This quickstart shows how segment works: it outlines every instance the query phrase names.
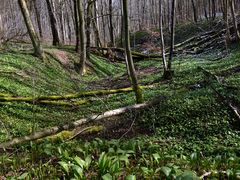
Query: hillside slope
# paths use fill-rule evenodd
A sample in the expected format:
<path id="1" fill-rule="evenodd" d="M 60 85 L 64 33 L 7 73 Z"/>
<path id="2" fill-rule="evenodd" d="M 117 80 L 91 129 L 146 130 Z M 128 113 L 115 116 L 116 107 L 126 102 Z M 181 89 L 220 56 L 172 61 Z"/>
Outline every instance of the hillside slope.
<path id="1" fill-rule="evenodd" d="M 154 84 L 151 88 L 144 89 L 144 99 L 149 100 L 159 96 L 166 97 L 166 101 L 153 108 L 135 114 L 130 112 L 124 116 L 111 119 L 112 124 L 107 120 L 98 123 L 98 126 L 105 126 L 104 130 L 94 134 L 84 135 L 70 141 L 60 135 L 60 139 L 56 141 L 46 140 L 21 146 L 13 153 L 11 148 L 0 153 L 0 173 L 4 177 L 25 177 L 41 179 L 49 178 L 92 177 L 107 177 L 123 178 L 131 175 L 140 178 L 169 178 L 186 175 L 197 176 L 210 172 L 209 177 L 222 178 L 235 178 L 240 170 L 239 163 L 240 135 L 238 130 L 239 123 L 233 112 L 223 100 L 217 96 L 213 88 L 222 93 L 226 99 L 233 99 L 240 102 L 239 94 L 240 82 L 240 52 L 238 47 L 224 58 L 217 60 L 212 60 L 211 55 L 200 57 L 177 57 L 173 64 L 175 75 L 172 81 L 161 81 L 162 72 L 160 59 L 140 61 L 135 64 L 141 85 Z M 112 63 L 102 58 L 92 55 L 94 71 L 89 65 L 89 73 L 81 78 L 74 70 L 74 61 L 79 57 L 72 52 L 71 48 L 63 49 L 47 48 L 47 60 L 42 62 L 32 56 L 28 51 L 23 51 L 15 48 L 0 54 L 0 95 L 4 97 L 11 95 L 18 97 L 27 96 L 36 97 L 48 95 L 61 95 L 92 90 L 125 88 L 130 86 L 125 69 L 125 65 L 120 63 Z M 74 121 L 86 116 L 129 105 L 134 103 L 134 93 L 122 93 L 113 95 L 92 97 L 89 104 L 69 106 L 41 105 L 33 103 L 17 102 L 1 102 L 0 111 L 0 122 L 2 127 L 0 131 L 0 142 L 49 127 Z M 199 66 L 222 78 L 226 84 L 237 89 L 229 89 L 220 85 L 215 81 L 209 84 L 204 73 Z M 79 156 L 83 161 L 75 159 Z"/>

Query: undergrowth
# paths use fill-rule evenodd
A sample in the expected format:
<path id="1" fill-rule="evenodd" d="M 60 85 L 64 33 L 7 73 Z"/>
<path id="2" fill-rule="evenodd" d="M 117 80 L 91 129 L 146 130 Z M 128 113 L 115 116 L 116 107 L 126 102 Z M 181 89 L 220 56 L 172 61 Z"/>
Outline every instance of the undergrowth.
<path id="1" fill-rule="evenodd" d="M 136 124 L 143 129 L 148 129 L 148 135 L 139 133 L 137 137 L 116 139 L 109 140 L 98 138 L 92 140 L 76 139 L 70 141 L 61 137 L 53 141 L 47 139 L 37 142 L 33 142 L 0 152 L 0 174 L 4 177 L 24 179 L 119 179 L 198 179 L 204 175 L 208 178 L 214 179 L 235 179 L 240 177 L 240 160 L 239 145 L 240 135 L 236 123 L 235 116 L 225 103 L 218 99 L 211 88 L 203 82 L 205 77 L 198 65 L 216 74 L 224 73 L 225 80 L 230 86 L 240 87 L 240 81 L 239 72 L 232 73 L 231 68 L 240 66 L 240 56 L 239 49 L 235 49 L 226 57 L 217 61 L 206 60 L 202 57 L 176 58 L 173 64 L 174 70 L 174 78 L 171 82 L 161 80 L 162 71 L 160 59 L 141 61 L 136 63 L 136 68 L 139 73 L 150 67 L 157 69 L 139 76 L 139 81 L 143 84 L 147 83 L 160 82 L 152 88 L 144 89 L 144 100 L 150 100 L 158 96 L 166 97 L 166 100 L 159 105 L 143 111 L 137 117 Z M 92 55 L 93 64 L 97 65 L 100 75 L 93 71 L 84 77 L 80 77 L 77 73 L 73 74 L 68 71 L 52 57 L 48 56 L 47 62 L 41 62 L 30 54 L 21 50 L 16 50 L 9 52 L 0 53 L 1 84 L 0 89 L 2 93 L 8 93 L 18 96 L 36 96 L 52 94 L 64 94 L 94 89 L 94 81 L 103 80 L 107 77 L 119 79 L 125 74 L 124 64 L 112 64 L 105 59 Z M 0 122 L 1 126 L 0 137 L 1 142 L 8 140 L 13 137 L 25 135 L 37 130 L 77 120 L 83 117 L 132 104 L 135 102 L 134 93 L 112 95 L 105 97 L 94 97 L 92 103 L 77 107 L 63 107 L 45 106 L 22 103 L 1 103 L 0 111 Z M 218 87 L 223 93 L 229 96 L 239 98 L 239 92 L 234 92 Z M 133 121 L 132 116 L 128 115 L 129 121 Z M 72 58 L 78 58 L 73 53 Z"/>

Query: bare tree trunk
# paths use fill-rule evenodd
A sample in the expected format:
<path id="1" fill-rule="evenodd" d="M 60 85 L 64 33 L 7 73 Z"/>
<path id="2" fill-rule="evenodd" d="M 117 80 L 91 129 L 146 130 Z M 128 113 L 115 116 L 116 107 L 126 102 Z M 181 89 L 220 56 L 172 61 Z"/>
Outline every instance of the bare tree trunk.
<path id="1" fill-rule="evenodd" d="M 93 16 L 92 21 L 92 23 L 95 36 L 96 40 L 96 46 L 98 47 L 102 47 L 102 43 L 100 37 L 99 29 L 98 28 L 97 13 L 96 1 L 94 1 L 94 11 L 92 11 L 92 18 Z"/>
<path id="2" fill-rule="evenodd" d="M 86 55 L 87 59 L 90 59 L 90 52 L 91 36 L 91 23 L 93 6 L 93 2 L 92 0 L 88 0 L 87 9 L 86 25 L 86 47 L 87 53 Z"/>
<path id="3" fill-rule="evenodd" d="M 195 5 L 194 0 L 191 0 L 192 4 L 193 12 L 194 18 L 194 22 L 197 23 L 198 19 L 197 14 L 197 10 Z"/>
<path id="4" fill-rule="evenodd" d="M 224 18 L 223 16 L 226 26 L 226 45 L 228 46 L 230 43 L 230 32 L 229 27 L 228 14 L 229 0 L 223 0 L 224 5 L 223 3 L 224 9 Z"/>
<path id="5" fill-rule="evenodd" d="M 114 33 L 113 22 L 112 17 L 113 9 L 112 4 L 112 0 L 109 0 L 109 27 L 110 39 L 111 43 L 110 46 L 115 47 Z"/>
<path id="6" fill-rule="evenodd" d="M 53 11 L 53 8 L 51 6 L 50 0 L 46 0 L 48 11 L 50 20 L 52 33 L 53 39 L 53 45 L 56 46 L 60 45 L 60 41 L 57 25 L 57 21 L 55 15 Z"/>
<path id="7" fill-rule="evenodd" d="M 66 42 L 66 28 L 65 23 L 64 10 L 66 7 L 65 3 L 66 2 L 62 1 L 60 3 L 61 10 L 60 8 L 60 24 L 62 36 L 62 44 L 65 44 Z"/>
<path id="8" fill-rule="evenodd" d="M 86 43 L 85 26 L 84 14 L 84 10 L 82 2 L 82 0 L 78 0 L 78 5 L 79 21 L 80 37 L 80 58 L 79 71 L 80 75 L 84 75 L 86 71 Z"/>
<path id="9" fill-rule="evenodd" d="M 172 66 L 172 62 L 174 54 L 174 44 L 175 28 L 175 12 L 176 0 L 172 0 L 171 18 L 171 40 L 170 51 L 168 65 L 168 73 L 169 73 L 166 78 L 169 79 L 173 78 L 172 77 L 172 72 L 171 70 Z"/>
<path id="10" fill-rule="evenodd" d="M 162 0 L 159 0 L 159 21 L 160 37 L 161 42 L 162 56 L 162 60 L 164 73 L 165 74 L 167 70 L 167 66 L 165 52 L 165 46 L 163 32 L 163 13 Z M 166 75 L 162 75 L 164 76 Z"/>
<path id="11" fill-rule="evenodd" d="M 133 62 L 130 45 L 130 39 L 129 28 L 128 11 L 128 4 L 127 6 L 128 1 L 126 0 L 122 0 L 123 6 L 123 12 L 124 22 L 125 38 L 125 42 L 126 60 L 129 72 L 129 74 L 132 84 L 135 94 L 136 98 L 136 102 L 139 103 L 143 102 L 142 91 L 139 85 L 138 84 L 137 78 Z"/>
<path id="12" fill-rule="evenodd" d="M 36 32 L 35 31 L 33 24 L 31 20 L 29 11 L 28 10 L 27 5 L 25 0 L 18 0 L 19 5 L 23 16 L 24 18 L 25 23 L 28 30 L 29 35 L 33 45 L 34 49 L 34 54 L 41 59 L 45 58 L 44 57 L 44 55 L 42 47 L 38 36 Z"/>
<path id="13" fill-rule="evenodd" d="M 43 37 L 42 27 L 41 22 L 41 18 L 38 6 L 37 1 L 38 0 L 34 0 L 33 4 L 34 2 L 34 7 L 36 15 L 36 18 L 38 26 L 40 38 L 42 39 Z"/>
<path id="14" fill-rule="evenodd" d="M 208 18 L 207 7 L 207 0 L 204 0 L 204 13 L 206 20 L 210 19 Z"/>
<path id="15" fill-rule="evenodd" d="M 233 0 L 229 0 L 229 4 L 231 9 L 232 18 L 234 30 L 237 41 L 240 41 L 240 34 L 238 28 L 238 26 L 235 13 L 234 2 Z"/>
<path id="16" fill-rule="evenodd" d="M 80 43 L 79 45 L 80 41 L 80 35 L 79 20 L 78 11 L 78 7 L 77 3 L 78 5 L 77 1 L 79 0 L 73 0 L 74 6 L 73 4 L 74 8 L 74 16 L 75 22 L 74 20 L 75 24 L 75 30 L 76 34 L 75 32 L 76 40 L 76 46 L 75 48 L 76 52 L 80 53 Z"/>

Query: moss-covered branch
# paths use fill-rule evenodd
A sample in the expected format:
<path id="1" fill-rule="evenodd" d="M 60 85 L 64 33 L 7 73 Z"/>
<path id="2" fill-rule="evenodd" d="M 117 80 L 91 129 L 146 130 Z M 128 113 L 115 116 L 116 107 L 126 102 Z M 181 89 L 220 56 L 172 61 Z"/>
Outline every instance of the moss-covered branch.
<path id="1" fill-rule="evenodd" d="M 5 97 L 7 96 L 0 97 L 0 102 L 31 102 L 35 103 L 53 101 L 64 100 L 68 100 L 82 98 L 86 97 L 99 96 L 108 95 L 112 94 L 121 93 L 131 92 L 134 90 L 130 87 L 128 88 L 117 89 L 103 90 L 99 90 L 84 92 L 70 94 L 62 95 L 43 96 L 39 97 Z"/>
<path id="2" fill-rule="evenodd" d="M 97 90 L 85 92 L 76 93 L 63 95 L 42 96 L 40 97 L 24 97 L 4 96 L 0 96 L 0 102 L 24 102 L 36 104 L 40 104 L 59 105 L 78 105 L 85 104 L 89 102 L 88 100 L 84 100 L 72 102 L 60 101 L 63 100 L 67 100 L 83 98 L 89 97 L 102 96 L 114 94 L 123 93 L 129 93 L 133 91 L 133 88 L 131 87 L 127 87 L 129 88 L 114 89 L 104 90 Z M 142 89 L 150 88 L 159 83 L 155 83 L 157 84 L 153 84 L 144 86 L 140 86 L 141 90 Z"/>

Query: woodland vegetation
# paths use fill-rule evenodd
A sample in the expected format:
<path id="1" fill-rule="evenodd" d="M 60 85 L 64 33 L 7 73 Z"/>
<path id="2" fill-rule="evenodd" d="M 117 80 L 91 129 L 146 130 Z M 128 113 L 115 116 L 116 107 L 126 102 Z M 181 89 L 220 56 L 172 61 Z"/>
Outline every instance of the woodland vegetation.
<path id="1" fill-rule="evenodd" d="M 240 9 L 240 0 L 0 0 L 0 179 L 100 179 L 107 180 L 124 179 L 128 180 L 143 179 L 176 179 L 180 180 L 199 179 L 240 179 Z"/>

